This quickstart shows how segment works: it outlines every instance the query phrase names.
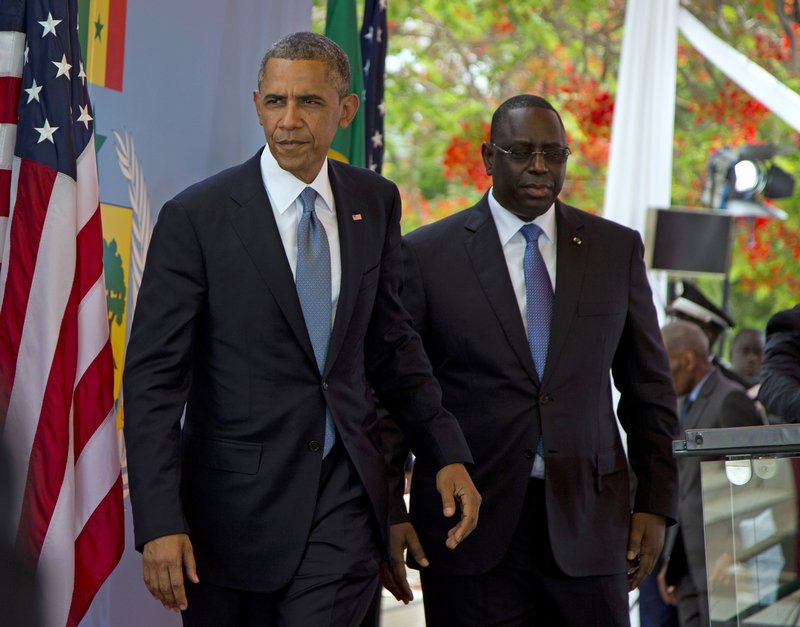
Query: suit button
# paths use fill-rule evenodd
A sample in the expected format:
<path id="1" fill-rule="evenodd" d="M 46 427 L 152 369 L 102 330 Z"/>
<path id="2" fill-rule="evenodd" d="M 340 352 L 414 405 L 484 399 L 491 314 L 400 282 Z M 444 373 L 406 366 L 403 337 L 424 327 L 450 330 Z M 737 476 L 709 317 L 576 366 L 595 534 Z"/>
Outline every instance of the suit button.
<path id="1" fill-rule="evenodd" d="M 525 449 L 523 452 L 524 457 L 528 459 L 532 459 L 535 455 L 533 450 L 531 449 Z"/>
<path id="2" fill-rule="evenodd" d="M 543 405 L 548 403 L 548 402 L 552 400 L 549 396 L 543 394 L 539 396 L 539 403 Z"/>
<path id="3" fill-rule="evenodd" d="M 320 451 L 321 447 L 320 443 L 314 440 L 313 440 L 308 443 L 308 448 L 311 452 L 315 452 Z"/>
<path id="4" fill-rule="evenodd" d="M 323 390 L 327 390 L 329 386 L 327 382 L 328 381 L 323 381 L 322 384 L 322 388 Z"/>

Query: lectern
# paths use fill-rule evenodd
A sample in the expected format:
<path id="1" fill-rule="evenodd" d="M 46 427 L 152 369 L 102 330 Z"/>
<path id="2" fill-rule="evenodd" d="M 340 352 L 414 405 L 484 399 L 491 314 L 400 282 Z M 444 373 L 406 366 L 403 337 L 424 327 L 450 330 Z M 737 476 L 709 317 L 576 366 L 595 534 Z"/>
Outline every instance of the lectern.
<path id="1" fill-rule="evenodd" d="M 800 425 L 772 425 L 768 426 L 686 430 L 684 439 L 672 442 L 675 457 L 697 456 L 701 457 L 702 499 L 709 607 L 712 625 L 758 627 L 800 625 L 800 541 L 798 521 L 798 485 L 800 481 Z"/>

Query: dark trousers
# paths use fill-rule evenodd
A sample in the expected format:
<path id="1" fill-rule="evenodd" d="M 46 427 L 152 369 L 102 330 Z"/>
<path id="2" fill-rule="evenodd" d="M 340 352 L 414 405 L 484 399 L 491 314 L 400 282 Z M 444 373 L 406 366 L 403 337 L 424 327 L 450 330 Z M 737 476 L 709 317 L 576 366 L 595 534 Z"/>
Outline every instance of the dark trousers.
<path id="1" fill-rule="evenodd" d="M 627 580 L 626 574 L 592 577 L 570 577 L 563 573 L 555 562 L 548 539 L 543 480 L 530 479 L 522 514 L 508 551 L 497 566 L 485 574 L 470 576 L 442 575 L 429 568 L 420 570 L 427 627 L 629 627 Z"/>
<path id="2" fill-rule="evenodd" d="M 640 627 L 679 627 L 677 608 L 665 603 L 661 597 L 658 589 L 657 574 L 654 572 L 643 580 L 639 587 L 639 607 Z"/>
<path id="3" fill-rule="evenodd" d="M 184 627 L 358 627 L 366 614 L 378 585 L 379 537 L 372 509 L 357 473 L 338 441 L 324 461 L 313 524 L 302 560 L 292 580 L 280 590 L 270 593 L 251 592 L 226 588 L 202 581 L 196 585 L 187 582 L 188 609 L 182 613 Z M 264 533 L 280 533 L 282 531 L 265 529 Z"/>
<path id="4" fill-rule="evenodd" d="M 708 627 L 710 624 L 710 617 L 708 593 L 704 586 L 702 588 L 696 585 L 690 572 L 682 577 L 678 586 L 678 614 L 681 627 Z"/>

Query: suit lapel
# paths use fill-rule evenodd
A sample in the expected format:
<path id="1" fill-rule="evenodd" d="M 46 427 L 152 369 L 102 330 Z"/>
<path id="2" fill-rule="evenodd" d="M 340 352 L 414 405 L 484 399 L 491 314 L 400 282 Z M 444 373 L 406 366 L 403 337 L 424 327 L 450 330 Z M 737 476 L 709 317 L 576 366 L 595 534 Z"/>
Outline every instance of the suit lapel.
<path id="1" fill-rule="evenodd" d="M 264 282 L 272 294 L 298 340 L 312 362 L 316 364 L 312 345 L 307 330 L 297 294 L 294 280 L 268 197 L 264 188 L 261 176 L 259 153 L 243 164 L 238 184 L 231 192 L 231 198 L 234 204 L 230 219 L 234 229 Z"/>
<path id="2" fill-rule="evenodd" d="M 583 226 L 579 213 L 556 200 L 557 249 L 556 282 L 548 356 L 543 376 L 545 380 L 556 367 L 574 316 L 575 316 L 584 276 L 588 250 L 591 243 L 582 231 Z"/>
<path id="3" fill-rule="evenodd" d="M 479 282 L 506 336 L 511 347 L 532 380 L 538 380 L 518 305 L 509 276 L 508 269 L 495 225 L 490 212 L 487 195 L 470 210 L 471 214 L 465 222 L 465 247 Z"/>
<path id="4" fill-rule="evenodd" d="M 339 296 L 326 363 L 325 372 L 329 371 L 343 345 L 347 328 L 354 309 L 357 294 L 364 270 L 363 248 L 358 244 L 363 236 L 364 220 L 368 219 L 368 206 L 352 191 L 358 188 L 355 184 L 345 180 L 347 175 L 346 171 L 329 160 L 329 175 L 335 203 L 341 256 L 341 280 Z M 353 220 L 353 214 L 361 214 L 363 220 Z"/>
<path id="5" fill-rule="evenodd" d="M 709 424 L 701 424 L 703 421 L 703 416 L 712 396 L 718 381 L 717 373 L 713 371 L 708 378 L 703 384 L 696 399 L 690 408 L 686 420 L 685 429 L 707 428 L 713 426 Z"/>

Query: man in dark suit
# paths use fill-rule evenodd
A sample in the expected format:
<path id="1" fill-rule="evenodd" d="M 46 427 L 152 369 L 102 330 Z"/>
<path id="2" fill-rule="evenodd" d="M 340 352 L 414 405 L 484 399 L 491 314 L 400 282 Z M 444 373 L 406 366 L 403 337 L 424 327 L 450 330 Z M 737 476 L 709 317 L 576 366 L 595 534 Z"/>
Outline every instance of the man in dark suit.
<path id="1" fill-rule="evenodd" d="M 800 303 L 792 308 L 776 312 L 768 321 L 766 329 L 766 339 L 762 369 L 762 384 L 759 390 L 758 397 L 773 421 L 784 423 L 800 423 Z"/>
<path id="2" fill-rule="evenodd" d="M 662 331 L 676 393 L 684 398 L 681 409 L 681 430 L 704 428 L 751 426 L 763 424 L 760 414 L 742 387 L 726 377 L 712 363 L 707 337 L 697 325 L 687 321 L 676 321 L 666 325 Z M 668 559 L 659 574 L 659 584 L 666 601 L 677 604 L 681 627 L 707 627 L 710 623 L 708 601 L 702 505 L 701 458 L 689 457 L 679 460 L 679 530 L 673 547 L 667 547 Z"/>
<path id="3" fill-rule="evenodd" d="M 346 54 L 327 37 L 297 32 L 276 43 L 263 58 L 253 99 L 268 147 L 248 161 L 186 189 L 163 207 L 153 234 L 129 344 L 125 372 L 126 438 L 137 549 L 142 550 L 145 582 L 152 594 L 170 609 L 182 610 L 185 625 L 358 626 L 374 593 L 380 558 L 388 554 L 388 487 L 371 387 L 414 434 L 417 455 L 434 468 L 446 518 L 460 510 L 460 520 L 437 540 L 452 549 L 474 529 L 480 499 L 464 467 L 472 459 L 456 420 L 441 407 L 441 392 L 398 295 L 402 271 L 399 224 L 400 200 L 396 186 L 372 172 L 325 159 L 336 129 L 350 124 L 359 102 L 348 90 L 349 70 Z"/>
<path id="4" fill-rule="evenodd" d="M 484 165 L 494 185 L 477 205 L 412 233 L 404 238 L 405 279 L 403 300 L 423 341 L 442 389 L 444 404 L 458 419 L 476 462 L 473 478 L 483 497 L 480 526 L 456 552 L 441 551 L 434 540 L 445 530 L 435 513 L 434 469 L 420 458 L 414 466 L 411 493 L 411 520 L 430 564 L 421 571 L 427 626 L 611 626 L 628 624 L 627 592 L 649 573 L 662 546 L 666 521 L 675 515 L 676 473 L 670 444 L 676 426 L 675 399 L 642 257 L 642 239 L 630 229 L 570 207 L 557 199 L 563 183 L 569 151 L 561 118 L 548 102 L 536 96 L 515 96 L 501 105 L 492 118 L 490 140 L 481 147 Z M 639 482 L 631 508 L 628 467 L 611 400 L 611 371 L 621 395 L 617 415 L 627 433 L 629 459 Z M 406 533 L 392 548 L 396 552 L 408 543 L 413 557 L 422 555 L 411 526 L 403 522 L 403 512 L 393 511 L 393 518 Z M 544 234 L 528 244 L 530 224 Z"/>

